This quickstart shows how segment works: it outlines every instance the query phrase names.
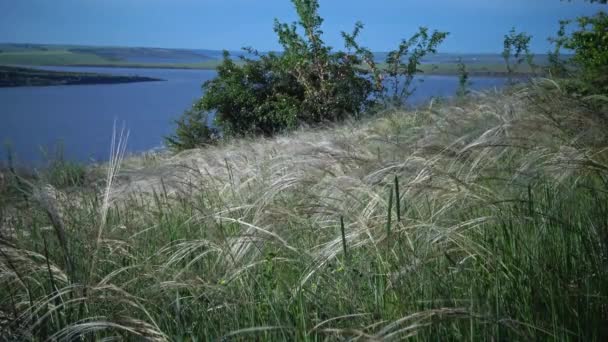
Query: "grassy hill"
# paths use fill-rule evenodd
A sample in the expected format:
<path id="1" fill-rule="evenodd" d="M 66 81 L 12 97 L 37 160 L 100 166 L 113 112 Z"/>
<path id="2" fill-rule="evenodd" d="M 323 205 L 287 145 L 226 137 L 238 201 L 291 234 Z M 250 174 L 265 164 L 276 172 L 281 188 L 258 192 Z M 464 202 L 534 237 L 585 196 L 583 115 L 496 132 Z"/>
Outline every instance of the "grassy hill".
<path id="1" fill-rule="evenodd" d="M 314 130 L 306 129 L 270 139 L 243 139 L 175 155 L 149 154 L 123 160 L 118 152 L 110 163 L 84 171 L 60 162 L 35 179 L 4 174 L 0 180 L 0 268 L 0 311 L 3 339 L 27 340 L 50 336 L 55 339 L 120 337 L 133 340 L 402 340 L 597 340 L 608 339 L 608 225 L 608 141 L 606 137 L 606 106 L 567 96 L 554 81 L 540 80 L 533 84 L 448 103 L 432 103 L 414 111 L 388 111 L 377 117 Z"/>

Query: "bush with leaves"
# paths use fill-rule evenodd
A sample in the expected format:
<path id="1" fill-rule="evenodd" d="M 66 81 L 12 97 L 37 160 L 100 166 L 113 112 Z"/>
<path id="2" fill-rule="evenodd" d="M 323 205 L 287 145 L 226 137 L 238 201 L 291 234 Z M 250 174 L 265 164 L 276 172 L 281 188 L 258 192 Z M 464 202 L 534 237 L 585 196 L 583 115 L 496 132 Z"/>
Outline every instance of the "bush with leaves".
<path id="1" fill-rule="evenodd" d="M 549 63 L 548 70 L 551 75 L 561 80 L 564 87 L 568 92 L 583 95 L 608 94 L 608 15 L 600 10 L 596 15 L 579 17 L 576 21 L 562 20 L 556 37 L 548 38 L 555 48 L 549 54 Z M 561 54 L 562 47 L 570 50 L 573 54 L 570 59 L 563 58 Z M 577 27 L 568 27 L 577 22 Z"/>
<path id="2" fill-rule="evenodd" d="M 204 95 L 194 106 L 195 113 L 215 113 L 215 125 L 227 136 L 240 136 L 254 134 L 270 136 L 296 127 L 301 124 L 315 125 L 320 123 L 340 121 L 352 116 L 358 117 L 380 102 L 388 99 L 401 105 L 413 91 L 411 84 L 424 56 L 436 52 L 436 48 L 446 37 L 448 33 L 433 31 L 423 28 L 409 39 L 402 41 L 397 50 L 388 53 L 385 67 L 377 65 L 370 50 L 359 45 L 357 39 L 363 25 L 357 22 L 352 33 L 342 33 L 347 51 L 333 51 L 323 40 L 321 27 L 323 20 L 318 14 L 318 0 L 292 0 L 300 20 L 296 23 L 286 24 L 275 20 L 274 30 L 283 49 L 281 54 L 270 53 L 262 55 L 250 48 L 245 50 L 254 58 L 241 57 L 240 63 L 234 62 L 226 51 L 222 63 L 218 68 L 218 77 L 203 84 Z M 177 150 L 200 146 L 215 141 L 216 134 L 209 134 L 211 128 L 203 128 L 207 123 L 188 111 L 178 124 L 178 133 L 167 139 L 169 145 Z"/>
<path id="3" fill-rule="evenodd" d="M 577 19 L 578 27 L 571 35 L 564 40 L 563 46 L 575 52 L 572 61 L 577 69 L 580 77 L 581 85 L 580 89 L 583 93 L 590 94 L 608 94 L 608 15 L 604 12 L 600 12 L 591 17 L 584 16 Z"/>
<path id="4" fill-rule="evenodd" d="M 184 112 L 184 113 L 176 122 L 176 130 L 174 135 L 165 138 L 165 141 L 168 147 L 176 151 L 191 149 L 204 146 L 214 142 L 219 138 L 219 133 L 216 128 L 210 127 L 207 123 L 207 113 L 194 108 Z"/>

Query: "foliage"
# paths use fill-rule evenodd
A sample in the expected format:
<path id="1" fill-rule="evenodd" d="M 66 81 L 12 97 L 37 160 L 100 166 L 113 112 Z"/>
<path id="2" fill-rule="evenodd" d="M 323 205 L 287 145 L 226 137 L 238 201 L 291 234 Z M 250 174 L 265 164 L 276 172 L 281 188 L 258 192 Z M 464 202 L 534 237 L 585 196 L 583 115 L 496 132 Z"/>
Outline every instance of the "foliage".
<path id="1" fill-rule="evenodd" d="M 421 27 L 418 32 L 408 39 L 401 42 L 397 50 L 389 52 L 386 59 L 387 67 L 387 76 L 390 81 L 390 86 L 386 90 L 392 90 L 392 94 L 389 99 L 393 104 L 402 105 L 405 101 L 416 89 L 411 86 L 416 74 L 420 72 L 419 66 L 423 57 L 428 54 L 436 53 L 437 46 L 447 37 L 448 33 L 435 31 L 430 36 L 427 28 Z M 407 56 L 407 62 L 402 61 Z"/>
<path id="2" fill-rule="evenodd" d="M 194 106 L 196 111 L 215 113 L 215 123 L 225 136 L 240 136 L 254 134 L 269 136 L 294 128 L 301 124 L 315 125 L 320 123 L 341 121 L 352 116 L 357 117 L 380 102 L 390 100 L 392 104 L 403 105 L 414 90 L 410 86 L 425 54 L 436 53 L 437 46 L 446 38 L 447 33 L 435 31 L 431 33 L 427 28 L 422 28 L 410 38 L 402 41 L 398 48 L 388 54 L 386 70 L 381 70 L 374 61 L 372 51 L 359 45 L 357 39 L 364 24 L 356 23 L 352 33 L 342 33 L 347 51 L 333 51 L 323 40 L 321 27 L 323 20 L 318 13 L 318 0 L 292 0 L 300 22 L 288 24 L 275 20 L 274 30 L 283 49 L 282 53 L 261 55 L 251 48 L 246 49 L 254 58 L 241 57 L 241 63 L 235 63 L 225 51 L 222 64 L 218 67 L 218 77 L 203 84 L 204 95 Z M 183 119 L 179 129 L 187 141 L 182 142 L 178 133 L 168 143 L 175 149 L 196 146 L 188 141 L 214 142 L 206 134 L 210 128 L 203 129 L 204 123 L 186 112 L 187 118 Z M 187 132 L 191 123 L 193 131 Z M 389 89 L 394 91 L 389 95 Z"/>
<path id="3" fill-rule="evenodd" d="M 579 17 L 575 21 L 565 20 L 560 21 L 560 27 L 557 33 L 557 37 L 549 38 L 550 42 L 554 44 L 554 49 L 549 55 L 549 65 L 548 70 L 552 76 L 558 77 L 567 91 L 581 95 L 608 94 L 608 15 L 600 10 L 596 15 Z M 573 57 L 565 61 L 561 56 L 562 47 L 573 52 Z M 578 24 L 575 27 L 568 27 L 574 23 Z"/>
<path id="4" fill-rule="evenodd" d="M 193 108 L 184 112 L 184 113 L 180 118 L 175 121 L 176 127 L 175 134 L 165 138 L 165 142 L 169 148 L 177 151 L 191 149 L 204 146 L 217 140 L 219 136 L 218 131 L 207 124 L 208 120 L 207 115 L 205 112 Z"/>
<path id="5" fill-rule="evenodd" d="M 368 49 L 360 46 L 355 40 L 363 27 L 362 23 L 358 22 L 352 34 L 341 32 L 345 40 L 345 44 L 348 51 L 355 54 L 367 67 L 371 72 L 374 83 L 376 94 L 380 100 L 389 103 L 398 107 L 403 106 L 409 96 L 411 96 L 415 90 L 412 85 L 415 75 L 422 72 L 419 67 L 423 58 L 429 54 L 433 54 L 437 52 L 437 47 L 445 40 L 449 33 L 445 32 L 433 31 L 430 35 L 427 27 L 420 27 L 417 33 L 408 39 L 402 40 L 397 49 L 389 52 L 387 55 L 384 68 L 381 68 L 375 63 L 373 53 Z"/>
<path id="6" fill-rule="evenodd" d="M 509 79 L 509 82 L 512 82 L 512 78 L 517 69 L 523 62 L 527 62 L 527 63 L 533 71 L 535 68 L 533 61 L 534 56 L 530 51 L 529 45 L 532 37 L 524 32 L 517 33 L 514 27 L 508 34 L 504 36 L 504 48 L 502 54 L 502 56 L 505 62 Z M 510 61 L 512 56 L 515 60 L 514 62 Z"/>
<path id="7" fill-rule="evenodd" d="M 580 69 L 580 78 L 584 85 L 581 90 L 585 93 L 600 93 L 604 94 L 608 93 L 608 15 L 604 12 L 600 12 L 591 17 L 584 16 L 577 19 L 578 27 L 576 31 L 572 32 L 570 36 L 565 39 L 563 46 L 574 51 L 574 55 L 572 61 L 576 67 Z"/>

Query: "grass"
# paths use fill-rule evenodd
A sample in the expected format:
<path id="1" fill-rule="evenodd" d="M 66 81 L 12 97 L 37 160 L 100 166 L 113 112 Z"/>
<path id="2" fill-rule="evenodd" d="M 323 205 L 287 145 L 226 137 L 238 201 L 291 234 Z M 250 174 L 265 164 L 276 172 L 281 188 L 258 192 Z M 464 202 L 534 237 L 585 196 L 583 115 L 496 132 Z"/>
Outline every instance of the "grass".
<path id="1" fill-rule="evenodd" d="M 112 162 L 89 171 L 108 173 L 88 186 L 59 188 L 42 181 L 29 181 L 32 189 L 2 207 L 0 250 L 0 320 L 4 340 L 59 340 L 112 338 L 185 341 L 214 340 L 424 340 L 606 340 L 608 333 L 608 165 L 605 107 L 570 98 L 553 81 L 541 80 L 534 84 L 447 103 L 433 103 L 416 111 L 389 111 L 378 117 L 316 130 L 303 130 L 271 139 L 245 139 L 174 155 L 151 155 L 121 161 L 122 144 L 116 142 Z M 15 187 L 14 176 L 4 177 Z"/>

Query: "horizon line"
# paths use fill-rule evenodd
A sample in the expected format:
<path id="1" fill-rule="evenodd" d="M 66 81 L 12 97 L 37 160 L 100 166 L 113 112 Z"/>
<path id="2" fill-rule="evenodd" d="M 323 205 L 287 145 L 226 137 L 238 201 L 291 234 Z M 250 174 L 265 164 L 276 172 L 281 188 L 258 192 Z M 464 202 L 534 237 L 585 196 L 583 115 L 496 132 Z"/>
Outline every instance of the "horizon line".
<path id="1" fill-rule="evenodd" d="M 204 48 L 167 47 L 155 46 L 122 45 L 98 44 L 85 44 L 63 43 L 43 43 L 21 42 L 0 42 L 0 45 L 22 45 L 45 46 L 57 46 L 80 47 L 114 48 L 128 48 L 151 49 L 178 50 L 189 51 L 203 50 L 220 52 L 226 50 L 230 52 L 240 52 L 247 47 L 242 47 L 239 49 L 226 49 Z M 491 52 L 487 51 L 461 52 L 456 51 L 439 51 L 435 54 L 471 55 L 500 55 L 502 51 Z M 538 55 L 547 55 L 552 51 L 540 52 L 532 51 L 533 54 Z M 282 51 L 269 50 L 267 51 L 261 50 L 257 50 L 262 53 L 278 52 Z M 390 51 L 376 50 L 371 51 L 375 53 L 386 53 Z"/>

